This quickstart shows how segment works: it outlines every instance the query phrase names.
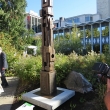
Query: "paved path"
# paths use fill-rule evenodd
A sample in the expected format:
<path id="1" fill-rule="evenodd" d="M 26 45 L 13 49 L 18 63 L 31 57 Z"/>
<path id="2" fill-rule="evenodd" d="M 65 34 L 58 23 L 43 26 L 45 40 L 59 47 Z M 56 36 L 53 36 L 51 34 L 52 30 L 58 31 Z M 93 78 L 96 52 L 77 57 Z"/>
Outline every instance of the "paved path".
<path id="1" fill-rule="evenodd" d="M 4 92 L 0 94 L 0 110 L 10 110 L 13 103 L 14 98 L 14 94 L 15 94 L 18 82 L 18 78 L 16 77 L 8 77 L 6 78 L 9 84 L 9 87 L 8 88 L 4 88 Z M 0 82 L 1 84 L 1 79 Z"/>

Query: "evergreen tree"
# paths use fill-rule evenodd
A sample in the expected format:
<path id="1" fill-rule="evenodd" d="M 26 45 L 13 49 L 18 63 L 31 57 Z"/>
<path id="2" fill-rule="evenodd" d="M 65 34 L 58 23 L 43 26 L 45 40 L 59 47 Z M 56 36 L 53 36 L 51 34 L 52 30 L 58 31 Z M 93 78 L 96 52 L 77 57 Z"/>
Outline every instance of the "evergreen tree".
<path id="1" fill-rule="evenodd" d="M 21 36 L 21 34 L 22 36 L 25 30 L 25 23 L 24 21 L 25 17 L 25 13 L 26 1 L 24 0 L 1 0 L 0 3 L 0 31 L 2 31 L 6 33 L 6 32 L 12 36 L 13 36 L 13 40 L 17 40 L 17 37 Z"/>

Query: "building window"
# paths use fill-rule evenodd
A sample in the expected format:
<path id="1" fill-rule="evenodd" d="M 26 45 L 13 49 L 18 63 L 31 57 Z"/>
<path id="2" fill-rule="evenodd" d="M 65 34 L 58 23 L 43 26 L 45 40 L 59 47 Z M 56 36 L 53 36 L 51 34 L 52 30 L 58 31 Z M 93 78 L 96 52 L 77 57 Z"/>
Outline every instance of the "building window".
<path id="1" fill-rule="evenodd" d="M 29 15 L 27 15 L 27 28 L 30 29 L 31 27 L 31 16 Z"/>
<path id="2" fill-rule="evenodd" d="M 37 26 L 35 24 L 35 31 L 37 34 Z"/>
<path id="3" fill-rule="evenodd" d="M 41 24 L 41 18 L 39 18 L 38 21 L 39 24 Z"/>
<path id="4" fill-rule="evenodd" d="M 57 27 L 58 27 L 58 23 L 54 23 L 54 26 Z"/>
<path id="5" fill-rule="evenodd" d="M 77 17 L 75 18 L 73 18 L 74 23 L 80 23 L 80 19 Z"/>
<path id="6" fill-rule="evenodd" d="M 30 21 L 31 18 L 28 14 L 27 19 L 27 21 Z"/>
<path id="7" fill-rule="evenodd" d="M 34 25 L 34 17 L 32 17 L 32 25 Z"/>
<path id="8" fill-rule="evenodd" d="M 85 22 L 93 21 L 93 17 L 91 16 L 86 16 L 85 18 Z"/>
<path id="9" fill-rule="evenodd" d="M 72 19 L 65 19 L 66 22 L 71 23 L 73 22 Z"/>
<path id="10" fill-rule="evenodd" d="M 67 22 L 67 19 L 65 19 L 65 22 Z"/>
<path id="11" fill-rule="evenodd" d="M 90 20 L 90 16 L 86 16 L 85 18 L 85 22 L 91 21 Z"/>
<path id="12" fill-rule="evenodd" d="M 35 18 L 35 23 L 37 26 L 37 18 Z"/>
<path id="13" fill-rule="evenodd" d="M 42 24 L 38 25 L 38 32 L 41 32 L 41 25 Z"/>
<path id="14" fill-rule="evenodd" d="M 93 17 L 91 16 L 86 16 L 85 18 L 85 22 L 93 21 Z"/>
<path id="15" fill-rule="evenodd" d="M 90 20 L 91 21 L 93 21 L 93 17 L 91 15 Z"/>
<path id="16" fill-rule="evenodd" d="M 71 23 L 72 23 L 72 19 L 68 19 L 68 22 Z"/>

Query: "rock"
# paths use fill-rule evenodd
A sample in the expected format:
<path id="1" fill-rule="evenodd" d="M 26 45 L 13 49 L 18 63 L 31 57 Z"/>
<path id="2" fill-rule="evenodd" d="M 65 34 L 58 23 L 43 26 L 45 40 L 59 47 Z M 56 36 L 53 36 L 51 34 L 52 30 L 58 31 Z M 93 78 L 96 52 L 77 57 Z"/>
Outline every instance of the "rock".
<path id="1" fill-rule="evenodd" d="M 82 74 L 74 71 L 72 71 L 68 76 L 64 82 L 64 83 L 68 89 L 74 90 L 74 91 L 82 93 L 86 93 L 92 91 L 92 84 L 89 82 L 88 81 Z"/>

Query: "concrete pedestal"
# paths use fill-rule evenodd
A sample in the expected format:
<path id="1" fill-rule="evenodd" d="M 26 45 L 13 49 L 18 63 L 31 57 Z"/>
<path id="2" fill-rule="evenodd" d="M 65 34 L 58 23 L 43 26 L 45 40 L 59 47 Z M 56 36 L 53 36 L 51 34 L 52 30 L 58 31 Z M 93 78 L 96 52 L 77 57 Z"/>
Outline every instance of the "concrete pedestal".
<path id="1" fill-rule="evenodd" d="M 54 110 L 55 109 L 68 100 L 75 95 L 75 92 L 72 90 L 65 89 L 57 87 L 58 94 L 54 96 L 50 97 L 52 96 L 41 96 L 40 93 L 40 88 L 36 89 L 22 95 L 23 100 L 24 100 L 33 104 L 41 107 L 48 110 Z"/>

